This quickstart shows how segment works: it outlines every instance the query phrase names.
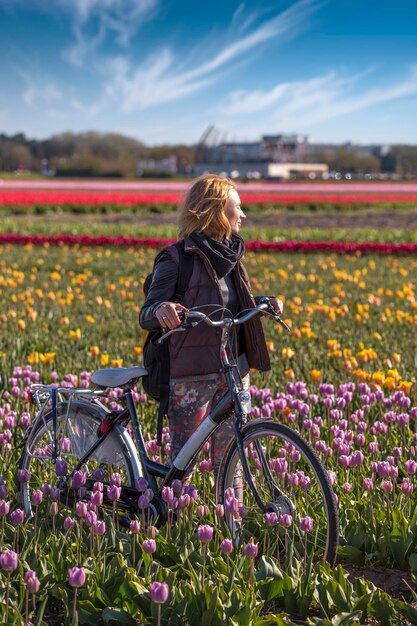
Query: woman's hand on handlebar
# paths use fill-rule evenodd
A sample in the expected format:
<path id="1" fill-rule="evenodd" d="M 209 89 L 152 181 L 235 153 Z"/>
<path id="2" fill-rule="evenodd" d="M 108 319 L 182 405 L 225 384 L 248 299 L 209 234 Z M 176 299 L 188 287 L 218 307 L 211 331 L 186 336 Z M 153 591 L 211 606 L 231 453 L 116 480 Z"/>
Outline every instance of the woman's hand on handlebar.
<path id="1" fill-rule="evenodd" d="M 280 298 L 276 297 L 269 297 L 269 301 L 271 305 L 274 309 L 276 313 L 280 316 L 282 315 L 284 306 L 284 303 Z"/>
<path id="2" fill-rule="evenodd" d="M 189 310 L 180 304 L 171 302 L 163 302 L 158 308 L 154 314 L 162 328 L 166 329 L 171 330 L 177 327 L 181 324 L 181 320 L 179 312 L 186 312 Z"/>

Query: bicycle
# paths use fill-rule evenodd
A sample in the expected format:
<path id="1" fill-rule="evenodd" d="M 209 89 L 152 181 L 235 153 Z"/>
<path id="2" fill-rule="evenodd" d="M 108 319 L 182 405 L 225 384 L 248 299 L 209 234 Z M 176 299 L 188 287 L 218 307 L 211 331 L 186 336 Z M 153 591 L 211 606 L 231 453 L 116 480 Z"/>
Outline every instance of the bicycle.
<path id="1" fill-rule="evenodd" d="M 96 481 L 100 481 L 108 488 L 116 471 L 121 489 L 120 498 L 116 501 L 106 496 L 103 504 L 122 520 L 142 514 L 137 500 L 142 492 L 137 488 L 139 479 L 146 480 L 150 502 L 147 511 L 149 522 L 161 526 L 167 522 L 168 510 L 161 491 L 182 480 L 195 463 L 197 455 L 216 429 L 223 423 L 233 408 L 235 416 L 235 439 L 231 441 L 222 460 L 215 488 L 216 501 L 224 505 L 224 518 L 231 536 L 236 543 L 264 538 L 267 530 L 269 552 L 277 556 L 282 566 L 295 558 L 307 563 L 326 560 L 331 564 L 335 564 L 338 542 L 338 516 L 335 498 L 328 475 L 316 454 L 297 432 L 268 418 L 251 419 L 251 395 L 242 386 L 237 364 L 229 359 L 227 348 L 230 344 L 233 329 L 259 314 L 266 314 L 289 330 L 283 320 L 275 313 L 267 298 L 260 298 L 256 307 L 234 318 L 228 317 L 215 321 L 203 312 L 192 310 L 185 314 L 179 327 L 164 333 L 160 340 L 165 340 L 174 332 L 183 332 L 197 324 L 204 323 L 222 330 L 221 357 L 228 390 L 188 440 L 169 467 L 149 457 L 131 390 L 148 371 L 141 367 L 96 370 L 90 379 L 95 388 L 87 389 L 32 385 L 32 396 L 39 409 L 37 416 L 26 437 L 19 467 L 30 472 L 30 480 L 20 484 L 21 499 L 28 515 L 33 515 L 30 481 L 49 484 L 55 488 L 55 497 L 68 507 L 94 490 Z M 102 397 L 115 388 L 121 388 L 126 407 L 112 412 L 102 402 Z M 130 421 L 132 436 L 127 430 Z"/>

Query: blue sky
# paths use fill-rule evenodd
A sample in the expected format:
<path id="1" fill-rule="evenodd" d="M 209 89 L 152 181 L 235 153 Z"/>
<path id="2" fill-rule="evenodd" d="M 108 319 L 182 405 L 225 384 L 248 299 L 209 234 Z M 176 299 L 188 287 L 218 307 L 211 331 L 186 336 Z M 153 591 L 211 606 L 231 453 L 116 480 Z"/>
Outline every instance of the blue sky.
<path id="1" fill-rule="evenodd" d="M 243 2 L 228 0 L 73 0 L 0 0 L 0 36 L 2 55 L 0 66 L 0 133 L 24 132 L 28 137 L 43 138 L 59 132 L 93 130 L 118 132 L 138 138 L 150 145 L 179 142 L 195 143 L 210 124 L 215 124 L 224 140 L 257 140 L 262 134 L 283 133 L 307 134 L 312 141 L 375 143 L 417 143 L 417 3 L 413 0 L 258 0 Z"/>

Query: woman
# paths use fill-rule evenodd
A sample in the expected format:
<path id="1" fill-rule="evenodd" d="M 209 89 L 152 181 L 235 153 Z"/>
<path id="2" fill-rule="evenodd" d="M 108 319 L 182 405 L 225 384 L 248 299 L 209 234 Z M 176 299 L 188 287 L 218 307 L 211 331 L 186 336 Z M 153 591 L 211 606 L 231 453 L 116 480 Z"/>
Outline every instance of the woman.
<path id="1" fill-rule="evenodd" d="M 187 290 L 181 304 L 173 302 L 178 276 L 178 252 L 166 255 L 155 265 L 152 282 L 144 305 L 140 313 L 140 324 L 147 329 L 156 320 L 164 329 L 173 329 L 180 324 L 179 311 L 195 308 L 218 318 L 222 316 L 224 306 L 233 315 L 255 305 L 248 276 L 242 262 L 244 243 L 238 232 L 245 217 L 235 185 L 230 179 L 211 174 L 197 178 L 188 191 L 179 211 L 179 234 L 184 243 L 184 254 L 192 254 L 193 267 Z M 172 460 L 200 423 L 204 420 L 210 409 L 224 394 L 227 388 L 220 360 L 221 331 L 203 324 L 183 333 L 174 333 L 169 340 L 170 366 L 170 390 L 168 411 L 170 434 L 170 456 Z M 260 319 L 258 315 L 239 328 L 236 346 L 239 365 L 244 384 L 249 385 L 249 367 L 264 371 L 270 370 L 270 362 Z M 211 443 L 211 458 L 214 471 L 217 475 L 222 455 L 234 434 L 232 415 L 213 435 Z M 273 296 L 270 301 L 277 313 L 282 313 L 283 302 Z"/>

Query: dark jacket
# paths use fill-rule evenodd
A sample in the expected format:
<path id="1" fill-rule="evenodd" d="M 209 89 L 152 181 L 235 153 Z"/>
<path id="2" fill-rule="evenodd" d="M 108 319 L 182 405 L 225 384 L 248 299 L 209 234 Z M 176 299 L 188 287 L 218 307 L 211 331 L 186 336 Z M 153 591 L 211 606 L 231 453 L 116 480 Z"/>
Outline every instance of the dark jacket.
<path id="1" fill-rule="evenodd" d="M 169 338 L 170 362 L 170 377 L 195 376 L 223 372 L 220 357 L 221 330 L 201 324 L 185 332 L 175 333 Z M 182 304 L 188 308 L 194 307 L 210 314 L 224 305 L 217 275 L 207 258 L 191 238 L 186 238 L 184 244 L 184 252 L 194 254 L 193 271 Z M 172 301 L 175 291 L 178 273 L 178 259 L 174 248 L 173 259 L 163 259 L 156 264 L 152 283 L 139 317 L 141 326 L 148 330 L 159 326 L 154 313 L 163 302 Z M 256 316 L 243 325 L 245 351 L 247 356 L 249 367 L 264 371 L 270 370 L 270 361 L 260 318 Z M 232 273 L 241 311 L 256 305 L 251 291 L 249 278 L 243 264 L 238 262 Z M 212 319 L 220 318 L 222 313 L 215 313 Z"/>

